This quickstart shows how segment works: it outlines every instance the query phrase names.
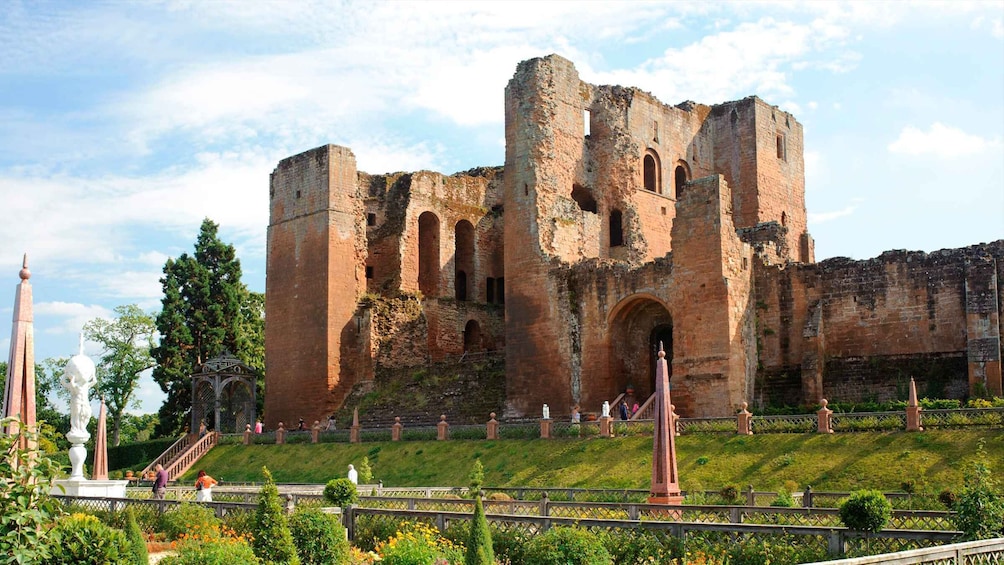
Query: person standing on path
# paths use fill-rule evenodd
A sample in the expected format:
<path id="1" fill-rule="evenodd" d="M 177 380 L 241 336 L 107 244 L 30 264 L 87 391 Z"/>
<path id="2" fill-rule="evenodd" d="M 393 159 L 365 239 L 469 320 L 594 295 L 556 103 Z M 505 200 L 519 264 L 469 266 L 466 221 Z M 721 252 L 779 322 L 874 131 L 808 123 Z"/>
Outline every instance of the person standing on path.
<path id="1" fill-rule="evenodd" d="M 199 470 L 196 482 L 196 502 L 212 502 L 212 496 L 211 491 L 212 487 L 218 484 L 217 481 L 207 474 L 204 470 Z"/>
<path id="2" fill-rule="evenodd" d="M 164 500 L 165 498 L 166 488 L 168 480 L 168 474 L 161 464 L 157 464 L 155 468 L 155 477 L 152 489 L 154 500 Z"/>

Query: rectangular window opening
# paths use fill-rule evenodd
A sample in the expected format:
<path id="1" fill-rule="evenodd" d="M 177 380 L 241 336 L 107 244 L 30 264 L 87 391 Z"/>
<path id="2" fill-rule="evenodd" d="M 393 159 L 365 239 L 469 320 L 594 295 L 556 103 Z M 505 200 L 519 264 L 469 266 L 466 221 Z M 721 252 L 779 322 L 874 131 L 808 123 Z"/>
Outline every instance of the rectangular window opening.
<path id="1" fill-rule="evenodd" d="M 776 140 L 777 158 L 785 161 L 786 157 L 785 136 L 781 134 L 777 134 Z"/>
<path id="2" fill-rule="evenodd" d="M 586 137 L 590 137 L 590 128 L 591 114 L 589 109 L 583 110 L 583 114 L 584 136 Z"/>
<path id="3" fill-rule="evenodd" d="M 367 279 L 372 279 L 374 276 L 374 270 L 372 266 L 366 266 L 365 269 L 365 275 Z"/>
<path id="4" fill-rule="evenodd" d="M 496 292 L 499 304 L 505 304 L 504 280 L 503 276 L 496 279 L 497 288 Z"/>
<path id="5" fill-rule="evenodd" d="M 486 286 L 486 302 L 490 304 L 495 302 L 495 279 L 492 277 L 487 277 Z"/>
<path id="6" fill-rule="evenodd" d="M 374 213 L 368 213 L 367 216 L 367 226 L 375 226 L 376 224 L 376 214 Z"/>

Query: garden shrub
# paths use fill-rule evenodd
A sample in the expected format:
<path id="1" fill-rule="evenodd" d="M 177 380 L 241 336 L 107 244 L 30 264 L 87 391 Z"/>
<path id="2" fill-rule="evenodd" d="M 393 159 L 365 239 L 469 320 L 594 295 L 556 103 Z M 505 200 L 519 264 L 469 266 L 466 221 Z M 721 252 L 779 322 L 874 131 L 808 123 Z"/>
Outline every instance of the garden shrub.
<path id="1" fill-rule="evenodd" d="M 358 475 L 358 481 L 362 484 L 371 484 L 373 477 L 372 468 L 368 456 L 364 456 L 357 469 Z"/>
<path id="2" fill-rule="evenodd" d="M 138 525 L 132 507 L 125 510 L 126 522 L 126 527 L 125 531 L 130 548 L 134 565 L 148 565 L 149 561 L 145 538 Z"/>
<path id="3" fill-rule="evenodd" d="M 277 488 L 271 474 L 266 467 L 263 467 L 264 482 L 259 495 L 258 507 L 255 513 L 252 546 L 255 555 L 266 563 L 281 565 L 299 565 L 299 561 L 284 511 L 279 499 Z"/>
<path id="4" fill-rule="evenodd" d="M 395 519 L 382 516 L 370 515 L 365 515 L 356 516 L 354 545 L 364 551 L 374 551 L 379 544 L 391 538 L 399 529 L 399 525 Z"/>
<path id="5" fill-rule="evenodd" d="M 803 540 L 795 536 L 787 538 L 783 537 L 779 539 L 760 539 L 748 538 L 737 543 L 729 544 L 726 563 L 730 565 L 764 565 L 813 562 L 823 560 L 827 558 L 825 550 L 818 547 L 802 545 Z"/>
<path id="6" fill-rule="evenodd" d="M 195 532 L 205 533 L 219 528 L 220 521 L 215 516 L 214 511 L 210 508 L 196 504 L 183 503 L 173 507 L 160 516 L 160 531 L 164 533 L 168 540 L 175 540 L 185 535 L 189 535 Z"/>
<path id="7" fill-rule="evenodd" d="M 242 536 L 250 540 L 253 536 L 255 524 L 255 511 L 237 511 L 229 510 L 222 520 L 223 526 L 233 532 L 235 535 Z"/>
<path id="8" fill-rule="evenodd" d="M 795 503 L 794 499 L 789 491 L 785 489 L 780 489 L 777 493 L 776 497 L 770 502 L 770 507 L 777 507 L 790 508 L 795 507 Z"/>
<path id="9" fill-rule="evenodd" d="M 324 488 L 324 496 L 326 500 L 335 505 L 341 507 L 345 507 L 358 502 L 358 495 L 356 485 L 346 478 L 331 479 Z"/>
<path id="10" fill-rule="evenodd" d="M 948 489 L 944 489 L 938 496 L 938 501 L 943 505 L 949 510 L 953 509 L 954 506 L 957 500 L 957 497 L 955 493 Z"/>
<path id="11" fill-rule="evenodd" d="M 324 513 L 316 508 L 308 508 L 302 509 L 298 507 L 296 512 L 289 518 L 289 528 L 302 565 L 337 565 L 348 561 L 350 548 L 346 535 L 345 530 L 336 516 Z"/>
<path id="12" fill-rule="evenodd" d="M 655 563 L 673 563 L 684 554 L 683 542 L 679 538 L 669 537 L 665 544 L 657 537 L 657 533 L 650 530 L 617 528 L 606 532 L 602 537 L 602 543 L 612 558 L 614 563 L 628 565 L 636 565 Z"/>
<path id="13" fill-rule="evenodd" d="M 380 557 L 382 565 L 425 565 L 435 563 L 439 560 L 444 560 L 452 565 L 464 562 L 464 547 L 444 538 L 436 528 L 423 522 L 407 522 L 390 539 L 378 545 L 376 550 Z"/>
<path id="14" fill-rule="evenodd" d="M 883 529 L 891 517 L 891 504 L 879 490 L 860 490 L 851 493 L 849 497 L 840 502 L 839 513 L 841 520 L 846 527 L 854 530 L 870 532 L 877 532 Z"/>
<path id="15" fill-rule="evenodd" d="M 16 563 L 33 563 L 48 556 L 49 546 L 46 539 L 50 531 L 44 527 L 63 512 L 60 503 L 49 495 L 50 483 L 60 468 L 55 462 L 38 450 L 27 450 L 19 448 L 23 439 L 38 440 L 38 434 L 26 431 L 24 426 L 19 426 L 17 433 L 10 434 L 0 433 L 0 491 L 0 498 L 3 502 L 0 514 L 0 556 L 7 556 Z M 0 423 L 4 427 L 19 421 L 15 418 L 4 418 Z"/>
<path id="16" fill-rule="evenodd" d="M 242 539 L 224 537 L 213 540 L 187 540 L 180 543 L 177 547 L 177 555 L 164 558 L 160 561 L 160 565 L 257 565 L 262 562 L 255 556 L 254 552 L 247 542 Z"/>
<path id="17" fill-rule="evenodd" d="M 49 533 L 50 557 L 44 562 L 49 565 L 104 565 L 110 563 L 127 563 L 131 561 L 131 552 L 124 532 L 101 523 L 96 517 L 80 513 L 76 513 L 57 520 Z"/>
<path id="18" fill-rule="evenodd" d="M 963 538 L 968 541 L 997 537 L 1004 532 L 1004 498 L 996 489 L 996 484 L 988 462 L 982 439 L 978 445 L 976 459 L 967 465 L 964 475 L 963 487 L 958 495 L 953 508 L 956 512 L 953 521 L 957 529 L 963 532 Z"/>
<path id="19" fill-rule="evenodd" d="M 527 565 L 609 565 L 613 563 L 611 556 L 597 536 L 587 530 L 564 527 L 553 527 L 546 532 L 533 538 L 526 548 L 524 559 Z"/>
<path id="20" fill-rule="evenodd" d="M 720 490 L 719 495 L 725 504 L 730 505 L 734 504 L 738 501 L 740 492 L 738 486 L 734 485 L 727 485 Z"/>
<path id="21" fill-rule="evenodd" d="M 495 560 L 492 540 L 481 497 L 480 492 L 475 495 L 475 508 L 474 515 L 471 521 L 467 541 L 467 548 L 464 561 L 464 565 L 493 565 Z"/>

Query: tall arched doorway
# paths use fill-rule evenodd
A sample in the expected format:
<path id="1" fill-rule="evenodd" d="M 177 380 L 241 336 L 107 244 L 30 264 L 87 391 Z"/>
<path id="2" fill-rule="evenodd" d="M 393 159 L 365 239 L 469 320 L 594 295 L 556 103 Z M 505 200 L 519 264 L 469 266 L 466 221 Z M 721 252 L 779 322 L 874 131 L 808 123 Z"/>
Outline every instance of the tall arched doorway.
<path id="1" fill-rule="evenodd" d="M 455 269 L 455 298 L 459 301 L 464 301 L 474 295 L 470 287 L 476 279 L 474 270 L 475 236 L 473 224 L 466 220 L 460 220 L 455 227 L 455 253 L 454 257 Z"/>
<path id="2" fill-rule="evenodd" d="M 438 296 L 438 284 L 440 268 L 440 222 L 438 216 L 431 212 L 424 212 L 419 217 L 418 223 L 419 231 L 419 242 L 418 256 L 419 262 L 418 277 L 419 289 L 424 296 L 433 298 Z"/>
<path id="3" fill-rule="evenodd" d="M 650 295 L 635 295 L 623 299 L 614 309 L 609 322 L 610 363 L 609 374 L 616 389 L 608 393 L 621 393 L 632 384 L 640 401 L 648 398 L 655 390 L 655 362 L 660 341 L 665 348 L 667 361 L 672 367 L 673 347 L 673 328 L 670 313 L 660 300 Z"/>
<path id="4" fill-rule="evenodd" d="M 466 323 L 464 331 L 464 352 L 476 352 L 481 351 L 482 346 L 480 328 L 478 322 L 474 320 L 471 320 Z"/>

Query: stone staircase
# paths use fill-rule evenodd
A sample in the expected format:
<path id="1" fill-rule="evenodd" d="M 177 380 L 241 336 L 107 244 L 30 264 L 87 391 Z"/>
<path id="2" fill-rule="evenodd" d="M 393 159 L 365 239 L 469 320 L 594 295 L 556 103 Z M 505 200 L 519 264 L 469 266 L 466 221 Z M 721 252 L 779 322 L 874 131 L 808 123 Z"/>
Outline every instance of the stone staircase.
<path id="1" fill-rule="evenodd" d="M 218 432 L 208 432 L 200 438 L 197 434 L 186 434 L 180 438 L 145 468 L 140 474 L 140 478 L 148 478 L 158 464 L 163 465 L 168 474 L 169 480 L 173 481 L 189 469 L 218 442 Z"/>

